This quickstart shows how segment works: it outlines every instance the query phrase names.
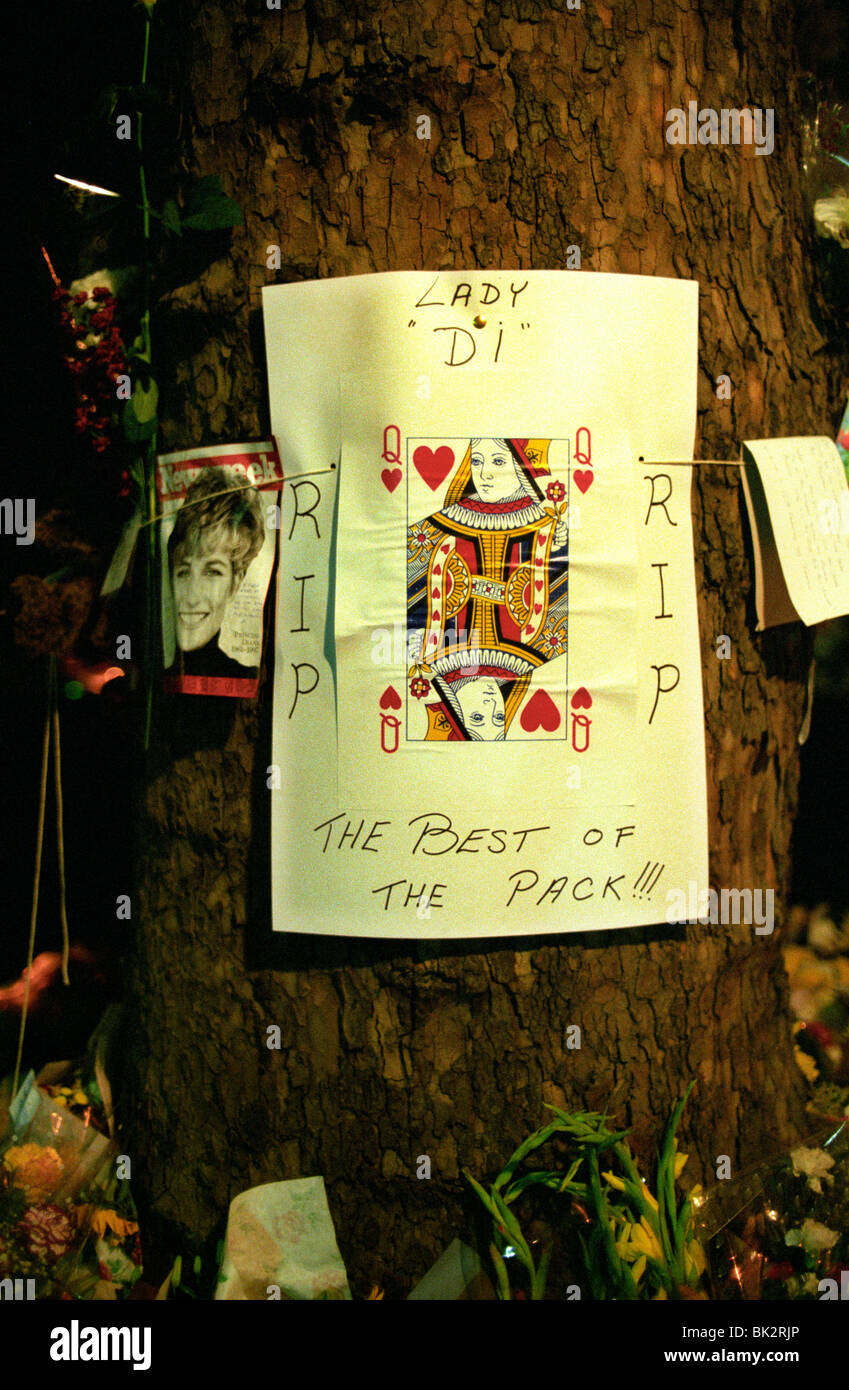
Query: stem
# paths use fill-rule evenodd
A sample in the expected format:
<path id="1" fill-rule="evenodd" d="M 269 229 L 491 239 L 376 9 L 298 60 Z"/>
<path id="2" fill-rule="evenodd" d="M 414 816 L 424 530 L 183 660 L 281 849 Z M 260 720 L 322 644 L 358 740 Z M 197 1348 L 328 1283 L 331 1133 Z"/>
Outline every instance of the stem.
<path id="1" fill-rule="evenodd" d="M 158 528 L 153 521 L 156 514 L 155 458 L 156 451 L 156 434 L 143 447 L 143 474 L 148 524 L 145 528 L 148 534 L 143 655 L 145 671 L 145 701 L 144 746 L 148 750 L 150 740 L 153 698 L 156 624 L 155 616 L 158 599 L 157 570 L 157 550 Z M 152 365 L 152 343 L 150 326 L 151 276 L 150 240 L 151 210 L 148 196 L 144 160 L 143 133 L 143 113 L 140 109 L 137 113 L 137 144 L 142 216 L 143 246 L 143 308 L 141 322 L 143 353 L 148 365 Z M 141 78 L 141 87 L 146 87 L 150 46 L 151 14 L 145 7 L 145 23 Z"/>
<path id="2" fill-rule="evenodd" d="M 496 1274 L 498 1292 L 500 1299 L 511 1302 L 511 1293 L 509 1279 L 504 1261 L 494 1242 L 488 1248 Z"/>
<path id="3" fill-rule="evenodd" d="M 143 282 L 144 300 L 141 327 L 145 355 L 149 363 L 151 358 L 150 313 L 150 224 L 151 210 L 147 190 L 144 163 L 143 136 L 143 113 L 140 109 L 137 113 L 137 145 L 139 164 L 139 178 L 143 224 L 144 250 Z M 151 19 L 149 10 L 145 10 L 145 22 L 144 41 L 141 76 L 141 85 L 143 89 L 147 84 L 147 73 L 149 56 Z"/>

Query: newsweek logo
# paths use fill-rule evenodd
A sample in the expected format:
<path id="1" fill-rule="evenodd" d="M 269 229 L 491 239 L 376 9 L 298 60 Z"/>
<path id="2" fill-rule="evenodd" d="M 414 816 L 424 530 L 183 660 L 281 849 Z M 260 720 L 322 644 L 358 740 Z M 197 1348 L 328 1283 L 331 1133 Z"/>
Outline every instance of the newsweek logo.
<path id="1" fill-rule="evenodd" d="M 54 1327 L 51 1332 L 50 1358 L 56 1361 L 132 1361 L 134 1370 L 148 1370 L 151 1364 L 151 1329 L 147 1327 L 110 1327 L 80 1326 L 79 1320 L 73 1319 L 69 1326 Z"/>

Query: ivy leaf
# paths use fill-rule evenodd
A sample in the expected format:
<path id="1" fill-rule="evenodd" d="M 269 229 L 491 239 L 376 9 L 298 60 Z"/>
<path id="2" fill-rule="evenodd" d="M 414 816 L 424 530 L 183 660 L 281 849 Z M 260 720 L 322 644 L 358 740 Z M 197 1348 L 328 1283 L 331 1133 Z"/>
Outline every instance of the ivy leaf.
<path id="1" fill-rule="evenodd" d="M 210 175 L 202 178 L 190 189 L 186 202 L 186 208 L 182 220 L 182 227 L 205 231 L 218 230 L 242 225 L 242 215 L 238 204 L 223 193 L 218 175 Z"/>
<path id="2" fill-rule="evenodd" d="M 180 212 L 177 203 L 172 199 L 168 199 L 163 206 L 162 211 L 162 220 L 166 228 L 178 235 L 181 235 L 181 221 Z"/>

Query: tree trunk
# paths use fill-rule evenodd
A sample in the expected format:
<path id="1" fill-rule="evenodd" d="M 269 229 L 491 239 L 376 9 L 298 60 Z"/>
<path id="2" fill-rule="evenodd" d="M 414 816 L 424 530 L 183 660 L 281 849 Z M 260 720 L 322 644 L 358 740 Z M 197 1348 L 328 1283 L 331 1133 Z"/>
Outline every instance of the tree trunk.
<path id="1" fill-rule="evenodd" d="M 607 6 L 473 0 L 394 7 L 326 0 L 251 13 L 234 0 L 164 9 L 152 65 L 181 106 L 180 164 L 185 175 L 218 173 L 246 219 L 215 263 L 162 298 L 155 332 L 167 412 L 164 448 L 264 436 L 268 428 L 259 318 L 263 283 L 397 269 L 565 267 L 567 246 L 579 245 L 584 270 L 698 278 L 701 285 L 698 455 L 734 459 L 742 438 L 834 432 L 837 363 L 822 352 L 800 177 L 800 97 L 793 51 L 794 9 L 788 3 L 705 0 L 700 9 L 654 0 Z M 669 1110 L 691 1077 L 698 1081 L 681 1130 L 708 1182 L 718 1153 L 731 1156 L 735 1171 L 804 1133 L 805 1082 L 795 1065 L 779 934 L 755 937 L 749 927 L 652 928 L 494 945 L 293 939 L 291 970 L 251 970 L 245 947 L 250 852 L 265 853 L 265 775 L 273 671 L 267 660 L 257 704 L 182 696 L 162 701 L 138 819 L 135 956 L 128 991 L 128 1049 L 121 1100 L 135 1189 L 151 1233 L 199 1242 L 220 1226 L 233 1195 L 256 1183 L 322 1173 L 355 1295 L 377 1282 L 402 1297 L 457 1231 L 469 1235 L 475 1208 L 459 1170 L 491 1175 L 526 1132 L 543 1122 L 543 1103 L 614 1110 L 648 1156 Z M 812 643 L 800 624 L 754 635 L 751 568 L 737 471 L 699 469 L 694 511 L 704 684 L 713 885 L 775 887 L 777 923 L 783 918 L 798 781 L 798 744 Z M 695 99 L 703 106 L 775 108 L 776 145 L 768 158 L 747 147 L 670 147 L 664 140 L 666 110 Z M 283 1051 L 265 1049 L 265 1028 L 282 1026 Z M 281 245 L 283 272 L 265 269 L 270 244 Z M 581 1025 L 582 1049 L 566 1049 L 567 1026 Z M 722 372 L 734 383 L 729 402 L 713 392 Z M 717 635 L 731 637 L 732 659 L 716 659 Z M 431 116 L 431 140 L 416 139 L 418 115 Z M 417 1155 L 432 1160 L 431 1180 L 416 1179 Z"/>

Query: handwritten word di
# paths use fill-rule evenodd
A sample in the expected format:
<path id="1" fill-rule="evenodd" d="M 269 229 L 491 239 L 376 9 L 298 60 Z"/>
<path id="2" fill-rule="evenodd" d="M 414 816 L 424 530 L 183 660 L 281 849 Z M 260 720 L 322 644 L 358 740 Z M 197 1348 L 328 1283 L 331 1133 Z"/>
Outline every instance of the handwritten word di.
<path id="1" fill-rule="evenodd" d="M 528 288 L 528 281 L 517 285 L 511 278 L 508 303 L 508 290 L 503 291 L 494 283 L 483 279 L 477 287 L 466 281 L 458 282 L 449 296 L 449 288 L 440 283 L 440 276 L 436 275 L 429 286 L 415 302 L 414 310 L 464 307 L 469 308 L 472 303 L 486 307 L 500 303 L 504 312 L 515 310 L 518 297 Z M 473 320 L 479 334 L 474 334 L 461 324 L 453 323 L 433 326 L 433 334 L 451 334 L 450 339 L 439 339 L 439 346 L 445 346 L 447 354 L 443 360 L 447 366 L 462 366 L 470 362 L 484 342 L 488 348 L 492 342 L 492 333 L 485 339 L 479 335 L 488 322 L 486 317 L 479 315 Z M 492 356 L 493 363 L 498 363 L 504 334 L 503 320 L 499 320 L 497 336 Z M 417 320 L 411 317 L 407 327 L 415 327 Z M 529 327 L 528 322 L 521 322 L 521 329 Z"/>

